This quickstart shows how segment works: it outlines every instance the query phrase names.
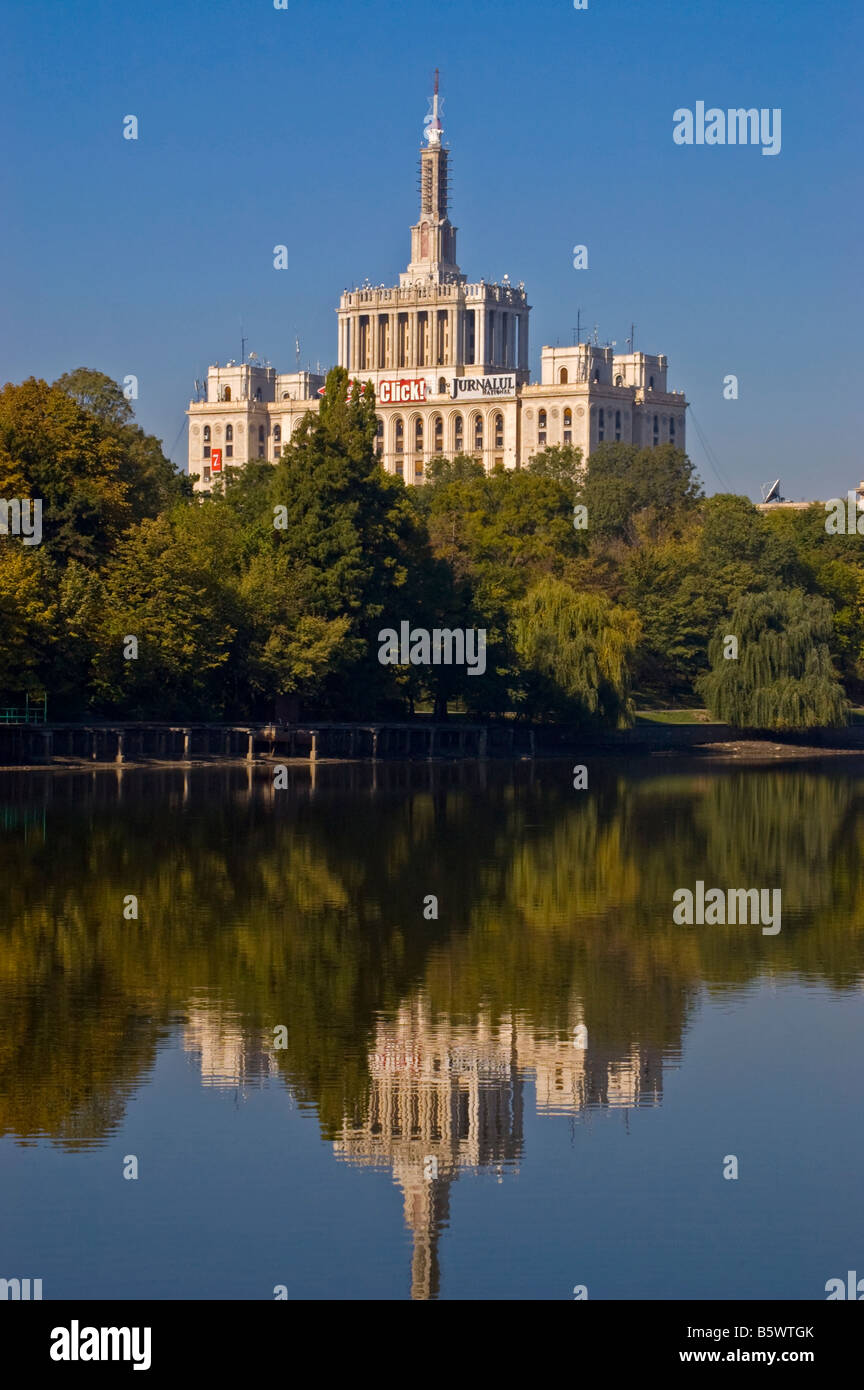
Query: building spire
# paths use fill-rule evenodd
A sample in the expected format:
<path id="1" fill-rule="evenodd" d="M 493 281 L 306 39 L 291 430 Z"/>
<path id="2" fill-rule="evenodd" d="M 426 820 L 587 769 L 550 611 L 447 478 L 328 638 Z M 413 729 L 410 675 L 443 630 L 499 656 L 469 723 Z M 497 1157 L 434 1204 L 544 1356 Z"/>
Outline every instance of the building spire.
<path id="1" fill-rule="evenodd" d="M 463 280 L 456 261 L 456 231 L 448 217 L 449 185 L 448 173 L 449 151 L 443 143 L 443 128 L 440 116 L 440 74 L 436 67 L 434 74 L 433 93 L 424 122 L 425 143 L 420 148 L 420 219 L 411 229 L 411 258 L 407 269 L 400 278 L 400 286 L 422 283 L 452 283 Z"/>
<path id="2" fill-rule="evenodd" d="M 439 71 L 436 67 L 434 75 L 434 86 L 431 111 L 424 120 L 425 132 L 425 137 L 430 147 L 440 147 L 443 129 L 439 114 Z"/>

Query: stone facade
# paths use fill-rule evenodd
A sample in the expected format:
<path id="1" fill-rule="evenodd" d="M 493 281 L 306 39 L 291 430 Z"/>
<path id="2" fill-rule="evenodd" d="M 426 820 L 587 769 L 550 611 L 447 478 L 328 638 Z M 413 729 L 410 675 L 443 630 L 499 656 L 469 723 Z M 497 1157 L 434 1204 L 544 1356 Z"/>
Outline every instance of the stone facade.
<path id="1" fill-rule="evenodd" d="M 589 344 L 541 349 L 541 382 L 531 383 L 528 365 L 530 307 L 523 284 L 468 282 L 456 263 L 456 230 L 448 218 L 448 149 L 444 146 L 436 86 L 420 159 L 420 216 L 411 230 L 411 260 L 397 287 L 364 285 L 342 294 L 338 310 L 338 362 L 356 380 L 373 382 L 378 420 L 377 448 L 384 467 L 410 483 L 421 483 L 430 459 L 462 452 L 475 456 L 488 471 L 497 466 L 517 468 L 546 446 L 572 444 L 587 458 L 600 442 L 615 440 L 645 446 L 671 443 L 684 449 L 686 401 L 682 393 L 667 390 L 667 357 L 635 352 L 616 356 L 611 347 Z M 209 368 L 204 399 L 189 405 L 189 469 L 198 492 L 209 492 L 212 479 L 251 460 L 275 460 L 305 411 L 318 409 L 324 377 L 305 372 L 284 375 L 253 361 Z"/>

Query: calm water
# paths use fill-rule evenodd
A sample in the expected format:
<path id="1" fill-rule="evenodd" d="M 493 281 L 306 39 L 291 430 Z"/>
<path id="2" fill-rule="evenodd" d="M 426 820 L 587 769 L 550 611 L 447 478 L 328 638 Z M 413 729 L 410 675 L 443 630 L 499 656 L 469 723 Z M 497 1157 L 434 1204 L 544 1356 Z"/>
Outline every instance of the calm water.
<path id="1" fill-rule="evenodd" d="M 570 1298 L 581 1283 L 593 1298 L 824 1298 L 826 1280 L 864 1266 L 862 1051 L 864 1020 L 864 775 L 835 762 L 819 770 L 706 770 L 662 762 L 592 766 L 588 791 L 573 791 L 570 763 L 380 766 L 297 767 L 288 790 L 273 792 L 271 774 L 237 768 L 171 772 L 5 774 L 0 780 L 0 853 L 4 885 L 0 953 L 0 1277 L 42 1277 L 45 1298 L 271 1298 L 278 1284 L 293 1298 Z M 782 888 L 782 931 L 773 937 L 756 926 L 675 926 L 671 894 L 700 880 L 710 886 Z M 723 1179 L 726 1156 L 738 1158 L 738 1181 Z M 438 897 L 438 920 L 423 915 L 429 894 Z"/>

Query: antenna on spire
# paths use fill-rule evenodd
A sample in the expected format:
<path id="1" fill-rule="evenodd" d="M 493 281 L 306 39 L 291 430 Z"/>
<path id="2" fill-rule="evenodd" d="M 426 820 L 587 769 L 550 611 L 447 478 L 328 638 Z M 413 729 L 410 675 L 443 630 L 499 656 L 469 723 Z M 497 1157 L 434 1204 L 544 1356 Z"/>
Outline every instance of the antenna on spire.
<path id="1" fill-rule="evenodd" d="M 424 120 L 425 138 L 430 146 L 440 146 L 443 128 L 439 116 L 439 71 L 436 67 L 434 74 L 434 85 L 431 111 Z"/>

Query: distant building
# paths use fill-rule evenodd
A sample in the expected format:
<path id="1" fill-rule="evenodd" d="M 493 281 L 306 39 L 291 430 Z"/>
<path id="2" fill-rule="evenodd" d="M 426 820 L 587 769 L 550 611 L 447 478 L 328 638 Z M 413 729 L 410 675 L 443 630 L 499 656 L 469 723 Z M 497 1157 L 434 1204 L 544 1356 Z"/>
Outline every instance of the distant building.
<path id="1" fill-rule="evenodd" d="M 448 161 L 439 114 L 437 80 L 420 156 L 420 205 L 418 221 L 411 227 L 411 258 L 396 287 L 365 285 L 343 293 L 338 310 L 338 362 L 356 380 L 373 382 L 378 420 L 377 448 L 384 467 L 411 483 L 422 482 L 429 462 L 437 456 L 473 455 L 489 470 L 496 466 L 519 467 L 547 446 L 573 444 L 587 458 L 600 442 L 620 441 L 649 447 L 669 443 L 684 449 L 686 401 L 683 393 L 667 389 L 667 358 L 636 351 L 616 356 L 613 347 L 587 343 L 541 350 L 541 382 L 529 382 L 529 310 L 524 284 L 469 282 L 456 261 L 456 229 L 449 220 Z M 209 368 L 205 399 L 189 406 L 189 473 L 197 476 L 196 491 L 208 492 L 213 478 L 249 461 L 276 459 L 305 411 L 318 409 L 323 377 L 308 372 L 281 375 L 269 366 L 233 363 Z"/>
<path id="2" fill-rule="evenodd" d="M 774 496 L 770 495 L 761 502 L 756 504 L 756 509 L 762 512 L 768 513 L 778 510 L 806 510 L 814 506 L 825 508 L 828 499 L 819 499 L 791 501 L 779 496 L 779 492 Z M 864 479 L 854 491 L 858 510 L 864 510 Z"/>

